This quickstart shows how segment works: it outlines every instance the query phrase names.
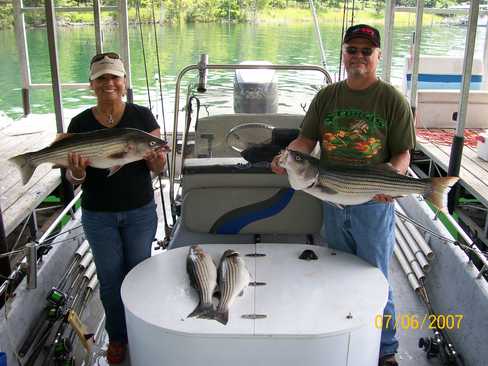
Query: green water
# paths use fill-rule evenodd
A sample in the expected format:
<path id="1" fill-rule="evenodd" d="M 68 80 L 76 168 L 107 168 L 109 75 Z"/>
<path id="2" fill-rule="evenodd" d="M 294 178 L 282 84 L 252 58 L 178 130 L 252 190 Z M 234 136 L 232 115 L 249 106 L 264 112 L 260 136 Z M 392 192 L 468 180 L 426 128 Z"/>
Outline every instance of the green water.
<path id="1" fill-rule="evenodd" d="M 196 63 L 201 53 L 207 53 L 211 63 L 237 63 L 243 60 L 266 60 L 279 64 L 320 64 L 320 54 L 312 24 L 289 25 L 249 24 L 199 24 L 178 26 L 158 26 L 159 53 L 163 85 L 163 93 L 166 112 L 171 111 L 173 107 L 175 80 L 178 72 L 186 65 Z M 60 70 L 62 82 L 86 82 L 89 60 L 95 51 L 94 34 L 91 26 L 76 28 L 58 28 L 58 39 Z M 13 119 L 22 116 L 21 81 L 19 63 L 13 30 L 0 31 L 0 84 L 3 90 L 0 94 L 0 109 Z M 422 53 L 433 55 L 463 55 L 466 33 L 466 27 L 428 26 L 423 28 Z M 51 83 L 46 29 L 31 29 L 27 34 L 32 83 Z M 143 57 L 138 26 L 130 29 L 130 41 L 133 85 L 136 102 L 148 105 Z M 401 85 L 404 58 L 408 51 L 413 27 L 396 27 L 394 31 L 394 41 L 392 80 L 397 85 Z M 322 25 L 321 32 L 325 44 L 328 70 L 334 74 L 338 69 L 341 27 L 337 25 Z M 293 101 L 291 93 L 303 88 L 303 94 L 312 95 L 316 89 L 315 83 L 296 73 L 281 78 L 280 82 L 288 91 L 280 101 L 280 105 L 290 105 Z M 153 104 L 157 104 L 154 100 L 159 94 L 159 88 L 154 78 L 157 68 L 153 31 L 151 26 L 143 26 L 144 39 Z M 65 90 L 63 92 L 63 104 L 65 108 L 74 109 L 92 105 L 95 99 L 89 90 Z M 53 112 L 52 89 L 31 91 L 32 113 Z M 118 29 L 106 26 L 104 30 L 104 49 L 119 51 Z M 231 88 L 232 74 L 210 73 L 209 80 L 211 84 L 226 80 Z M 481 57 L 485 28 L 478 27 L 476 55 Z M 217 99 L 222 90 L 213 94 Z"/>

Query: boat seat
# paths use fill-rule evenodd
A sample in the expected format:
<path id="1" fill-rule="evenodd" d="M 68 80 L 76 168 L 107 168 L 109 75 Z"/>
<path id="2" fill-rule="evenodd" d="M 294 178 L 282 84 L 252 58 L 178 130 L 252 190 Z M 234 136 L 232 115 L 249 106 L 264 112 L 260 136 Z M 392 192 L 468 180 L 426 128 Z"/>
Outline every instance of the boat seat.
<path id="1" fill-rule="evenodd" d="M 237 157 L 241 155 L 226 144 L 226 139 L 227 135 L 230 130 L 238 125 L 250 123 L 261 123 L 269 125 L 273 127 L 288 128 L 299 128 L 302 122 L 304 115 L 296 114 L 230 114 L 226 115 L 219 115 L 200 118 L 197 123 L 195 129 L 195 157 Z"/>
<path id="2" fill-rule="evenodd" d="M 254 167 L 246 168 L 235 163 L 245 163 L 242 159 L 238 161 L 234 158 L 215 158 L 213 159 L 187 159 L 184 166 L 181 217 L 173 237 L 171 248 L 199 243 L 255 243 L 255 234 L 260 236 L 262 242 L 275 242 L 306 243 L 312 234 L 314 243 L 319 242 L 322 223 L 322 202 L 314 197 L 290 188 L 286 176 L 279 176 L 270 172 L 268 167 Z"/>

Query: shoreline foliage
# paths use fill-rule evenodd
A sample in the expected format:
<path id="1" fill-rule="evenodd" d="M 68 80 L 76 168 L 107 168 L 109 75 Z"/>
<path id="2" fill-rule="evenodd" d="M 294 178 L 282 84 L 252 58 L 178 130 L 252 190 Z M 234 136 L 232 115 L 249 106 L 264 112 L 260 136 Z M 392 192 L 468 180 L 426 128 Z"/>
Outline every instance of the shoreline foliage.
<path id="1" fill-rule="evenodd" d="M 152 21 L 152 6 L 154 6 L 156 21 L 160 23 L 197 23 L 232 22 L 279 23 L 302 23 L 311 21 L 311 13 L 308 0 L 161 0 L 129 0 L 129 20 L 132 24 L 137 22 L 136 7 L 139 3 L 142 22 L 147 23 Z M 355 4 L 355 10 L 356 18 L 375 24 L 383 24 L 385 0 L 358 0 Z M 327 22 L 342 23 L 344 0 L 315 0 L 319 21 Z M 57 14 L 58 24 L 64 26 L 89 25 L 93 24 L 93 14 L 89 12 L 67 12 Z M 33 27 L 41 27 L 45 24 L 43 0 L 24 0 L 24 7 L 40 7 L 42 11 L 25 13 L 26 25 Z M 1 3 L 0 8 L 0 29 L 13 27 L 13 11 L 11 3 Z M 463 0 L 426 0 L 425 7 L 445 8 L 456 5 L 461 4 Z M 412 25 L 415 20 L 415 13 L 396 12 L 395 17 L 395 23 L 399 25 Z M 56 6 L 70 7 L 91 6 L 91 2 L 87 0 L 57 0 Z M 103 23 L 117 23 L 117 17 L 115 12 L 103 12 Z M 425 24 L 442 21 L 446 16 L 441 16 L 425 14 L 424 19 Z M 404 6 L 415 7 L 417 0 L 396 0 L 396 6 Z M 109 6 L 118 5 L 118 0 L 106 0 L 102 5 Z"/>

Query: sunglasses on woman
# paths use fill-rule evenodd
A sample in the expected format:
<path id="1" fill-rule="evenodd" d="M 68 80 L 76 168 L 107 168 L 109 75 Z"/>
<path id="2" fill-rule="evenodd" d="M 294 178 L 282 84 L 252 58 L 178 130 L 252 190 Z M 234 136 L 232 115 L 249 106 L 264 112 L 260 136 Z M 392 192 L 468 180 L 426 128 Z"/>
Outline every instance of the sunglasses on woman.
<path id="1" fill-rule="evenodd" d="M 95 55 L 91 60 L 90 65 L 103 59 L 106 57 L 113 59 L 120 59 L 120 57 L 117 53 L 113 52 L 105 52 L 107 53 L 103 53 Z"/>
<path id="2" fill-rule="evenodd" d="M 350 55 L 356 55 L 359 51 L 363 56 L 367 57 L 371 56 L 374 51 L 374 48 L 370 47 L 361 48 L 350 46 L 346 47 L 345 48 L 345 52 L 349 54 Z"/>

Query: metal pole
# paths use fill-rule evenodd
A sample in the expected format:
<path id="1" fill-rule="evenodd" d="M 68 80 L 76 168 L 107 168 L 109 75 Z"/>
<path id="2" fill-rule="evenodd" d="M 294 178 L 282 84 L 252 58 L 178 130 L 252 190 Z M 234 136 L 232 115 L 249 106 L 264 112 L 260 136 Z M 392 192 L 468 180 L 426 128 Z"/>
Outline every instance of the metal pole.
<path id="1" fill-rule="evenodd" d="M 99 0 L 93 0 L 94 21 L 95 29 L 96 51 L 97 55 L 103 52 L 103 34 L 101 28 L 101 13 L 100 4 Z"/>
<path id="2" fill-rule="evenodd" d="M 465 127 L 469 94 L 472 72 L 472 68 L 475 45 L 478 18 L 479 14 L 479 0 L 474 0 L 470 2 L 470 7 L 468 25 L 468 32 L 466 38 L 466 46 L 465 50 L 463 68 L 462 89 L 457 120 L 456 134 L 453 138 L 448 169 L 448 175 L 453 176 L 459 176 L 461 164 L 464 142 L 464 131 Z M 451 213 L 454 208 L 457 189 L 450 191 L 448 205 Z"/>
<path id="3" fill-rule="evenodd" d="M 311 8 L 314 22 L 314 27 L 317 38 L 318 44 L 319 42 L 319 47 L 321 55 L 322 66 L 326 69 L 327 69 L 326 58 L 326 56 L 320 31 L 319 25 L 317 17 L 316 10 L 313 0 L 309 0 L 310 8 Z"/>
<path id="4" fill-rule="evenodd" d="M 484 68 L 483 73 L 483 80 L 482 89 L 486 90 L 487 88 L 488 90 L 488 15 L 487 17 L 487 23 L 485 27 L 484 49 L 483 56 L 483 64 Z"/>
<path id="5" fill-rule="evenodd" d="M 120 0 L 119 5 L 119 21 L 120 33 L 121 51 L 122 57 L 124 61 L 126 71 L 127 87 L 127 98 L 128 102 L 133 103 L 133 94 L 130 64 L 129 36 L 128 25 L 128 21 L 127 0 Z"/>
<path id="6" fill-rule="evenodd" d="M 8 248 L 6 235 L 4 226 L 3 221 L 3 214 L 0 207 L 0 254 L 4 254 L 8 252 Z M 10 262 L 8 257 L 0 258 L 0 273 L 3 277 L 0 276 L 0 286 L 5 281 L 4 277 L 8 277 L 11 272 Z"/>
<path id="7" fill-rule="evenodd" d="M 53 0 L 45 0 L 45 6 L 46 18 L 48 42 L 50 60 L 52 84 L 54 103 L 55 114 L 57 130 L 58 133 L 63 133 L 64 129 L 64 122 L 61 85 L 59 74 L 59 66 L 57 52 L 57 46 L 56 23 L 54 4 Z M 65 169 L 61 169 L 61 178 L 65 200 L 65 204 L 71 201 L 74 195 L 72 185 L 67 180 L 65 176 Z"/>
<path id="8" fill-rule="evenodd" d="M 22 99 L 24 114 L 25 117 L 31 112 L 30 108 L 29 91 L 31 81 L 28 52 L 27 41 L 25 31 L 25 18 L 22 9 L 23 5 L 22 0 L 13 0 L 14 17 L 16 41 L 19 57 L 20 70 L 22 79 Z"/>
<path id="9" fill-rule="evenodd" d="M 414 41 L 413 60 L 411 78 L 411 85 L 410 102 L 412 110 L 415 117 L 415 113 L 417 105 L 417 85 L 419 69 L 420 51 L 421 35 L 422 29 L 422 25 L 424 6 L 424 0 L 417 0 L 416 15 L 416 28 Z"/>
<path id="10" fill-rule="evenodd" d="M 393 31 L 395 11 L 395 2 L 392 0 L 387 0 L 385 10 L 384 42 L 383 51 L 383 80 L 389 83 L 391 78 L 391 70 L 393 49 L 393 45 L 392 41 L 393 37 Z"/>

